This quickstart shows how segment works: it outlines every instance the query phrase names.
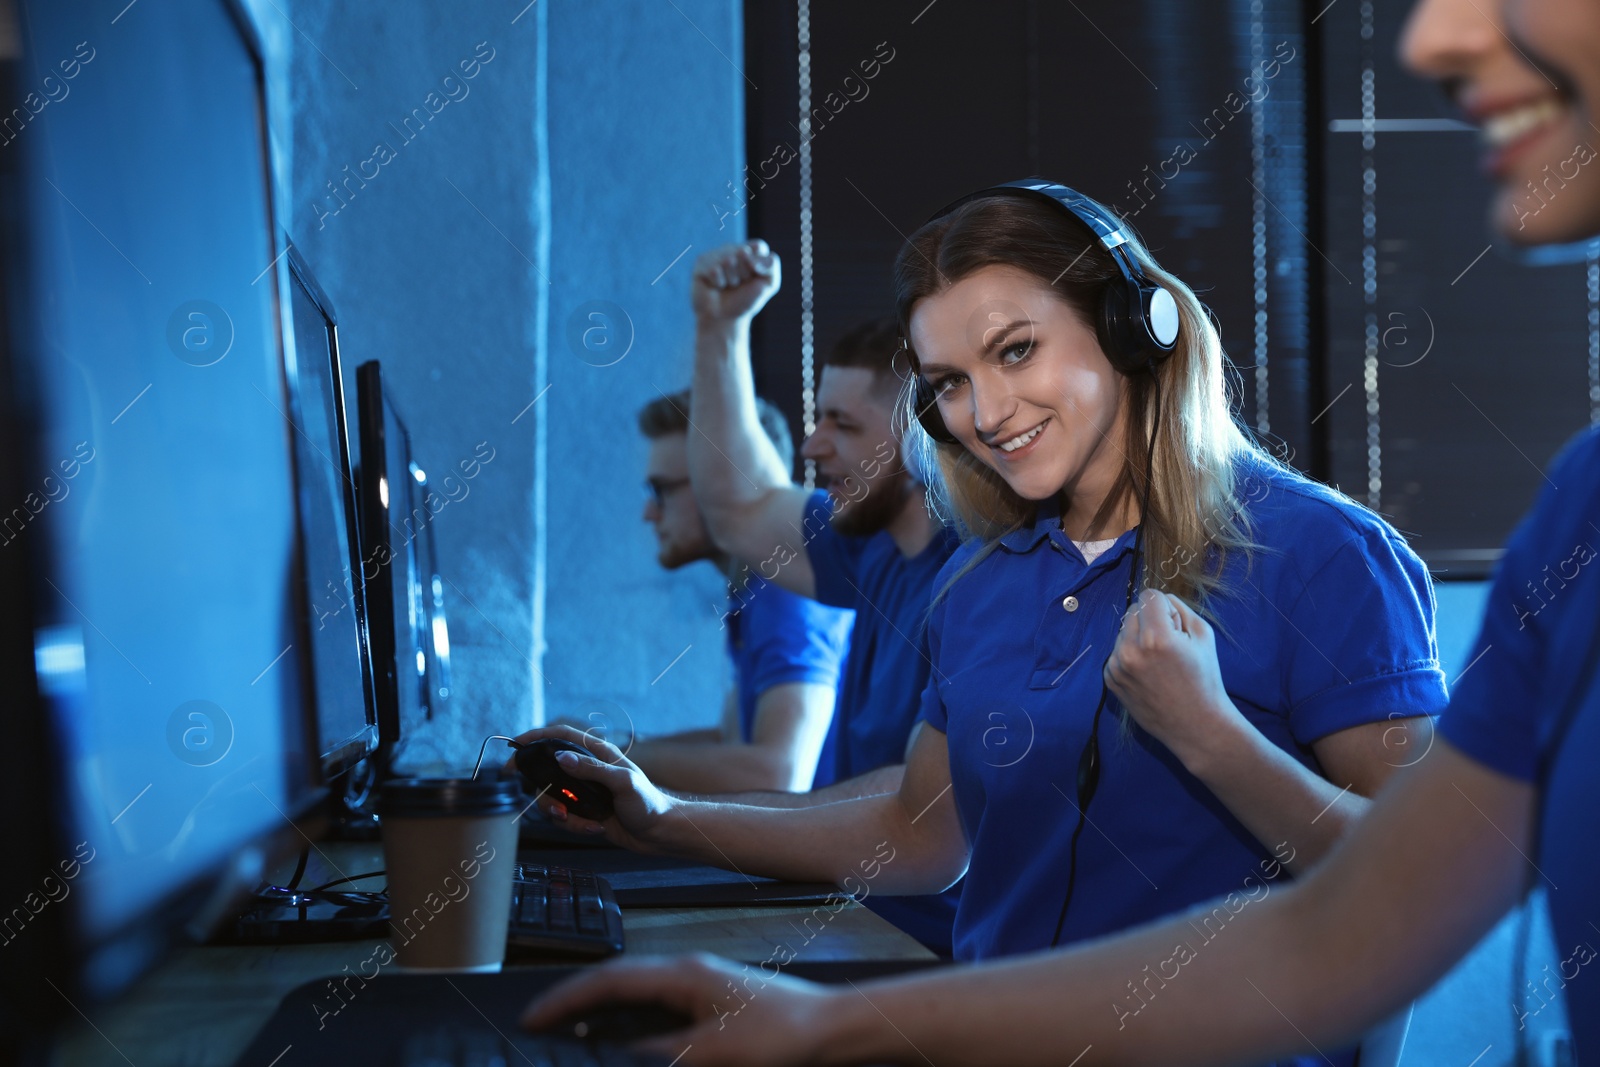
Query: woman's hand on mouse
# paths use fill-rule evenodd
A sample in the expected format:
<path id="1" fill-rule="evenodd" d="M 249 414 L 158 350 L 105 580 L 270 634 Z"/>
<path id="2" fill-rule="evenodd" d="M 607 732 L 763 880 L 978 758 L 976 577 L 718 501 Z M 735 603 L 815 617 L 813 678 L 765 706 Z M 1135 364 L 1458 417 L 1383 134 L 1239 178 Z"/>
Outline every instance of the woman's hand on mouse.
<path id="1" fill-rule="evenodd" d="M 559 766 L 574 777 L 595 782 L 606 787 L 612 793 L 615 815 L 601 823 L 570 813 L 564 804 L 547 793 L 536 800 L 539 809 L 552 821 L 581 833 L 604 834 L 615 844 L 638 851 L 652 851 L 663 823 L 677 802 L 652 784 L 646 775 L 615 746 L 592 733 L 569 726 L 556 725 L 525 732 L 516 738 L 518 747 L 537 740 L 555 739 L 571 742 L 584 748 L 590 755 L 563 752 L 556 755 Z M 514 755 L 504 764 L 509 771 L 517 772 Z"/>
<path id="2" fill-rule="evenodd" d="M 1225 740 L 1234 730 L 1251 728 L 1228 696 L 1221 675 L 1213 628 L 1179 597 L 1146 588 L 1124 619 L 1113 651 L 1105 666 L 1105 683 L 1138 724 L 1175 753 L 1193 772 L 1209 747 Z"/>
<path id="3" fill-rule="evenodd" d="M 823 986 L 781 975 L 775 960 L 759 966 L 739 965 L 704 953 L 685 956 L 627 958 L 588 968 L 537 998 L 525 1009 L 520 1023 L 531 1031 L 549 1027 L 564 1018 L 611 1003 L 658 1003 L 693 1019 L 688 1029 L 634 1043 L 633 1049 L 692 1067 L 715 1065 L 752 1065 L 782 1067 L 820 1062 L 828 1024 L 839 1019 L 839 993 Z"/>

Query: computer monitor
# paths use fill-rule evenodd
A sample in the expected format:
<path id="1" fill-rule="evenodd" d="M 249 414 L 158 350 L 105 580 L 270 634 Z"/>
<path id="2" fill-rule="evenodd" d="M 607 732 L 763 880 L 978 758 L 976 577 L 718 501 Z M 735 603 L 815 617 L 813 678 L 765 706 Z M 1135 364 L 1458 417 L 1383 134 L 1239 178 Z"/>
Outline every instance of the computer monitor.
<path id="1" fill-rule="evenodd" d="M 22 100 L 19 88 L 71 86 L 41 114 L 11 121 L 0 157 L 0 224 L 5 227 L 3 344 L 0 348 L 0 661 L 6 683 L 5 741 L 0 747 L 4 856 L 0 861 L 0 1061 L 30 1034 L 125 988 L 175 939 L 223 916 L 234 891 L 252 889 L 283 846 L 297 845 L 320 798 L 300 498 L 296 490 L 295 384 L 284 368 L 278 256 L 260 61 L 245 17 L 221 0 L 135 5 L 21 0 L 21 48 L 5 98 Z"/>
<path id="2" fill-rule="evenodd" d="M 284 356 L 290 380 L 296 385 L 289 417 L 293 424 L 311 620 L 311 651 L 316 681 L 318 744 L 324 778 L 333 780 L 376 751 L 379 739 L 357 505 L 345 411 L 336 318 L 332 304 L 291 242 L 280 266 L 285 292 Z"/>
<path id="3" fill-rule="evenodd" d="M 389 773 L 420 725 L 429 720 L 448 698 L 448 632 L 443 610 L 442 582 L 434 559 L 431 525 L 433 513 L 425 503 L 426 474 L 415 458 L 410 434 L 386 386 L 378 360 L 357 367 L 358 459 L 357 479 L 380 742 L 380 765 Z"/>

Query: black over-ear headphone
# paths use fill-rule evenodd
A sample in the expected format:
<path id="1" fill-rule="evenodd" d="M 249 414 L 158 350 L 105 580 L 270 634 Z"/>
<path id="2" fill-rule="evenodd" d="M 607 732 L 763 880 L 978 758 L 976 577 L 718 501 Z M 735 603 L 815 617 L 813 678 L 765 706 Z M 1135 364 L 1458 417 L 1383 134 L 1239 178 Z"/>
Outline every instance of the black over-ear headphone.
<path id="1" fill-rule="evenodd" d="M 1069 187 L 1040 178 L 1031 178 L 978 190 L 951 203 L 929 218 L 933 222 L 972 200 L 1000 195 L 1040 200 L 1059 206 L 1086 226 L 1116 264 L 1120 277 L 1109 281 L 1103 291 L 1095 324 L 1099 344 L 1115 369 L 1130 376 L 1153 367 L 1172 353 L 1180 334 L 1180 316 L 1171 292 L 1149 280 L 1125 247 L 1130 238 L 1119 219 L 1099 203 Z M 915 407 L 919 423 L 932 438 L 943 443 L 957 443 L 938 411 L 937 394 L 914 366 Z"/>

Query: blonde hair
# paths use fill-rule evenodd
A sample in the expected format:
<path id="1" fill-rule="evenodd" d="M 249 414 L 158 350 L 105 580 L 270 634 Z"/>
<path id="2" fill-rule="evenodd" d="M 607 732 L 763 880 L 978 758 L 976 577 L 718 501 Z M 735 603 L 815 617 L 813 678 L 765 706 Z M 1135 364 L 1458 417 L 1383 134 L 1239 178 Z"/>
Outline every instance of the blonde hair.
<path id="1" fill-rule="evenodd" d="M 1248 453 L 1274 465 L 1275 460 L 1247 437 L 1232 417 L 1220 338 L 1206 308 L 1187 285 L 1160 268 L 1133 234 L 1125 247 L 1148 279 L 1173 294 L 1182 324 L 1176 348 L 1156 369 L 1162 412 L 1151 467 L 1147 514 L 1142 515 L 1144 585 L 1177 595 L 1202 610 L 1223 590 L 1223 564 L 1231 553 L 1242 552 L 1248 562 L 1255 545 L 1235 480 L 1235 462 Z M 917 230 L 900 252 L 895 267 L 898 313 L 904 338 L 916 303 L 988 265 L 1004 265 L 1023 270 L 1044 282 L 1092 327 L 1106 285 L 1120 276 L 1115 262 L 1084 225 L 1061 209 L 1029 199 L 999 195 L 975 200 Z M 961 445 L 936 442 L 917 425 L 914 378 L 902 390 L 899 414 L 908 457 L 926 474 L 931 507 L 964 535 L 988 543 L 952 580 L 952 584 L 985 557 L 1001 537 L 1030 523 L 1039 503 L 1019 497 L 997 473 Z M 1156 417 L 1156 381 L 1143 372 L 1124 379 L 1125 439 L 1116 443 L 1125 461 L 1114 485 L 1088 526 L 1091 534 L 1099 531 L 1125 500 L 1142 501 L 1151 430 Z"/>

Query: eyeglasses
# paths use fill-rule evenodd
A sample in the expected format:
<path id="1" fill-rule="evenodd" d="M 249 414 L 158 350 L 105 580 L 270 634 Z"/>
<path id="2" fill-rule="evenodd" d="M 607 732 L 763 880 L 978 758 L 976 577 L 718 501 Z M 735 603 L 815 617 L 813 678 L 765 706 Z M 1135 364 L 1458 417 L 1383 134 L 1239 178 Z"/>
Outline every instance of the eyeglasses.
<path id="1" fill-rule="evenodd" d="M 667 479 L 647 478 L 644 484 L 644 489 L 647 499 L 658 507 L 663 506 L 667 495 L 690 484 L 690 479 L 686 478 L 674 479 Z"/>

